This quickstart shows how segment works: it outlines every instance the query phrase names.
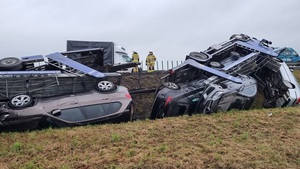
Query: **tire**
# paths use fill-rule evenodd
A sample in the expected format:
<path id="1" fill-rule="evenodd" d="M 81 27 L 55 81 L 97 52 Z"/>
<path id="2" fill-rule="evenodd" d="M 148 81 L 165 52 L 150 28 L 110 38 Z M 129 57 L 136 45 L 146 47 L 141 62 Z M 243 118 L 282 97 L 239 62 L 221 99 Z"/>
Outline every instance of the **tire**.
<path id="1" fill-rule="evenodd" d="M 206 54 L 198 52 L 192 52 L 188 55 L 191 57 L 196 59 L 201 62 L 206 62 L 209 58 L 210 57 L 206 55 Z"/>
<path id="2" fill-rule="evenodd" d="M 100 81 L 96 84 L 96 88 L 95 86 L 96 90 L 98 90 L 100 92 L 109 92 L 113 91 L 117 89 L 117 86 L 113 83 L 109 81 Z"/>
<path id="3" fill-rule="evenodd" d="M 213 61 L 209 63 L 209 66 L 215 68 L 220 68 L 224 67 L 221 63 L 214 61 Z"/>
<path id="4" fill-rule="evenodd" d="M 179 90 L 180 88 L 180 86 L 175 83 L 171 82 L 166 82 L 162 84 L 167 88 L 174 90 Z"/>
<path id="5" fill-rule="evenodd" d="M 8 105 L 10 106 L 8 107 L 17 108 L 27 107 L 31 105 L 33 101 L 32 97 L 28 95 L 17 95 L 13 97 L 9 100 Z"/>
<path id="6" fill-rule="evenodd" d="M 289 89 L 294 89 L 295 87 L 293 84 L 286 80 L 281 81 L 279 83 L 279 87 L 283 90 L 285 91 Z"/>
<path id="7" fill-rule="evenodd" d="M 234 34 L 229 38 L 230 40 L 234 38 L 242 41 L 247 41 L 251 38 L 250 37 L 244 34 Z"/>
<path id="8" fill-rule="evenodd" d="M 8 58 L 4 58 L 0 60 L 0 70 L 5 71 L 16 71 L 21 70 L 23 66 L 22 62 L 19 58 L 11 57 L 6 57 Z"/>
<path id="9" fill-rule="evenodd" d="M 130 107 L 130 121 L 132 121 L 136 120 L 135 115 L 135 111 L 136 113 L 135 108 L 135 107 L 133 103 L 132 103 Z"/>
<path id="10" fill-rule="evenodd" d="M 165 116 L 164 110 L 163 107 L 165 103 L 163 102 L 161 103 L 160 103 L 158 107 L 152 110 L 150 119 L 154 119 L 153 120 L 158 118 L 159 119 L 166 117 Z"/>
<path id="11" fill-rule="evenodd" d="M 269 102 L 265 100 L 263 103 L 263 107 L 266 108 L 275 108 L 275 106 L 271 103 L 269 103 Z"/>

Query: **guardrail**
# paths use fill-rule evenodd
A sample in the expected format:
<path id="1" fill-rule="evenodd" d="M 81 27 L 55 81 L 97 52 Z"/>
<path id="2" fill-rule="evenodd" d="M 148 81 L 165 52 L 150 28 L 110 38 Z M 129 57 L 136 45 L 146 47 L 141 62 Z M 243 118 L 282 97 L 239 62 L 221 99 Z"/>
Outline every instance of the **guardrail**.
<path id="1" fill-rule="evenodd" d="M 168 70 L 179 65 L 185 61 L 180 61 L 176 60 L 178 61 L 156 61 L 155 66 L 155 70 Z M 139 66 L 143 69 L 141 70 L 147 70 L 147 67 L 145 63 L 146 63 L 145 61 L 141 61 L 141 65 Z"/>

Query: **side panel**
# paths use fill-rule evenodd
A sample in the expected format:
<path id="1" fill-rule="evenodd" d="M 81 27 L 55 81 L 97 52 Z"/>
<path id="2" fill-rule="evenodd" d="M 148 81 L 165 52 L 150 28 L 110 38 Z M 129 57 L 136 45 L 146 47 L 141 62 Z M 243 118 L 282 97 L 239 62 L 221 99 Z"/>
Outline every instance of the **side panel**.
<path id="1" fill-rule="evenodd" d="M 114 62 L 114 43 L 112 42 L 102 42 L 86 41 L 82 41 L 68 40 L 67 43 L 67 51 L 79 50 L 81 49 L 98 48 L 103 48 L 104 50 L 104 64 L 113 64 Z"/>

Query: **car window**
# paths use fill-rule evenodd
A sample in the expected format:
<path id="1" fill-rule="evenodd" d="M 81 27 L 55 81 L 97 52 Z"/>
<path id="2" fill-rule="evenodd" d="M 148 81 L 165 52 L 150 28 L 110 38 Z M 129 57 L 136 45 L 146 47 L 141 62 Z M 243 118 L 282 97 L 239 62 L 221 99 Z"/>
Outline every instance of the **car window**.
<path id="1" fill-rule="evenodd" d="M 299 56 L 297 52 L 295 51 L 292 52 L 293 55 L 298 57 Z"/>
<path id="2" fill-rule="evenodd" d="M 83 111 L 85 112 L 88 119 L 93 118 L 95 118 L 107 115 L 108 113 L 109 115 L 110 109 L 110 103 L 104 103 L 106 104 L 102 104 L 86 106 L 82 107 Z"/>
<path id="3" fill-rule="evenodd" d="M 97 118 L 117 112 L 121 107 L 121 103 L 115 102 L 117 103 L 109 103 L 94 105 L 86 106 L 82 107 L 82 108 L 85 113 L 87 118 L 89 119 L 93 118 Z"/>
<path id="4" fill-rule="evenodd" d="M 290 56 L 291 54 L 291 52 L 289 50 L 285 50 L 283 53 L 284 56 Z"/>
<path id="5" fill-rule="evenodd" d="M 252 97 L 257 93 L 257 87 L 254 85 L 250 86 L 249 86 L 245 88 L 241 91 L 240 90 L 240 94 L 245 96 Z"/>
<path id="6" fill-rule="evenodd" d="M 57 117 L 67 121 L 80 121 L 85 120 L 85 118 L 83 114 L 82 113 L 79 108 L 70 108 L 72 109 L 67 109 L 61 110 L 61 111 L 60 115 L 56 116 Z"/>
<path id="7" fill-rule="evenodd" d="M 131 62 L 131 58 L 127 55 L 122 55 L 123 61 L 127 62 Z"/>
<path id="8" fill-rule="evenodd" d="M 115 112 L 119 111 L 122 105 L 121 103 L 117 102 L 113 103 L 111 103 L 111 113 L 115 113 Z"/>

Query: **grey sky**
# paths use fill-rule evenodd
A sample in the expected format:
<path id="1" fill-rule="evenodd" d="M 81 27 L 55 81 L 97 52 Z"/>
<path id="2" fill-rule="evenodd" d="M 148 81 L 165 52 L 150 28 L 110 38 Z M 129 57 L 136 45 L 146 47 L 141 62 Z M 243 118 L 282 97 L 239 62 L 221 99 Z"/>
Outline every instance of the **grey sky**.
<path id="1" fill-rule="evenodd" d="M 234 33 L 243 33 L 259 39 L 265 38 L 272 41 L 274 46 L 290 46 L 300 52 L 300 0 L 292 0 L 278 1 L 272 0 L 163 0 L 157 1 L 147 0 L 50 0 L 0 0 L 0 58 L 11 56 L 17 57 L 40 54 L 45 55 L 55 52 L 66 50 L 66 40 L 113 41 L 126 48 L 127 52 L 131 55 L 133 48 L 138 51 L 142 60 L 144 60 L 149 50 L 153 50 L 159 60 L 183 60 L 189 52 L 205 50 L 211 45 L 225 41 Z"/>

